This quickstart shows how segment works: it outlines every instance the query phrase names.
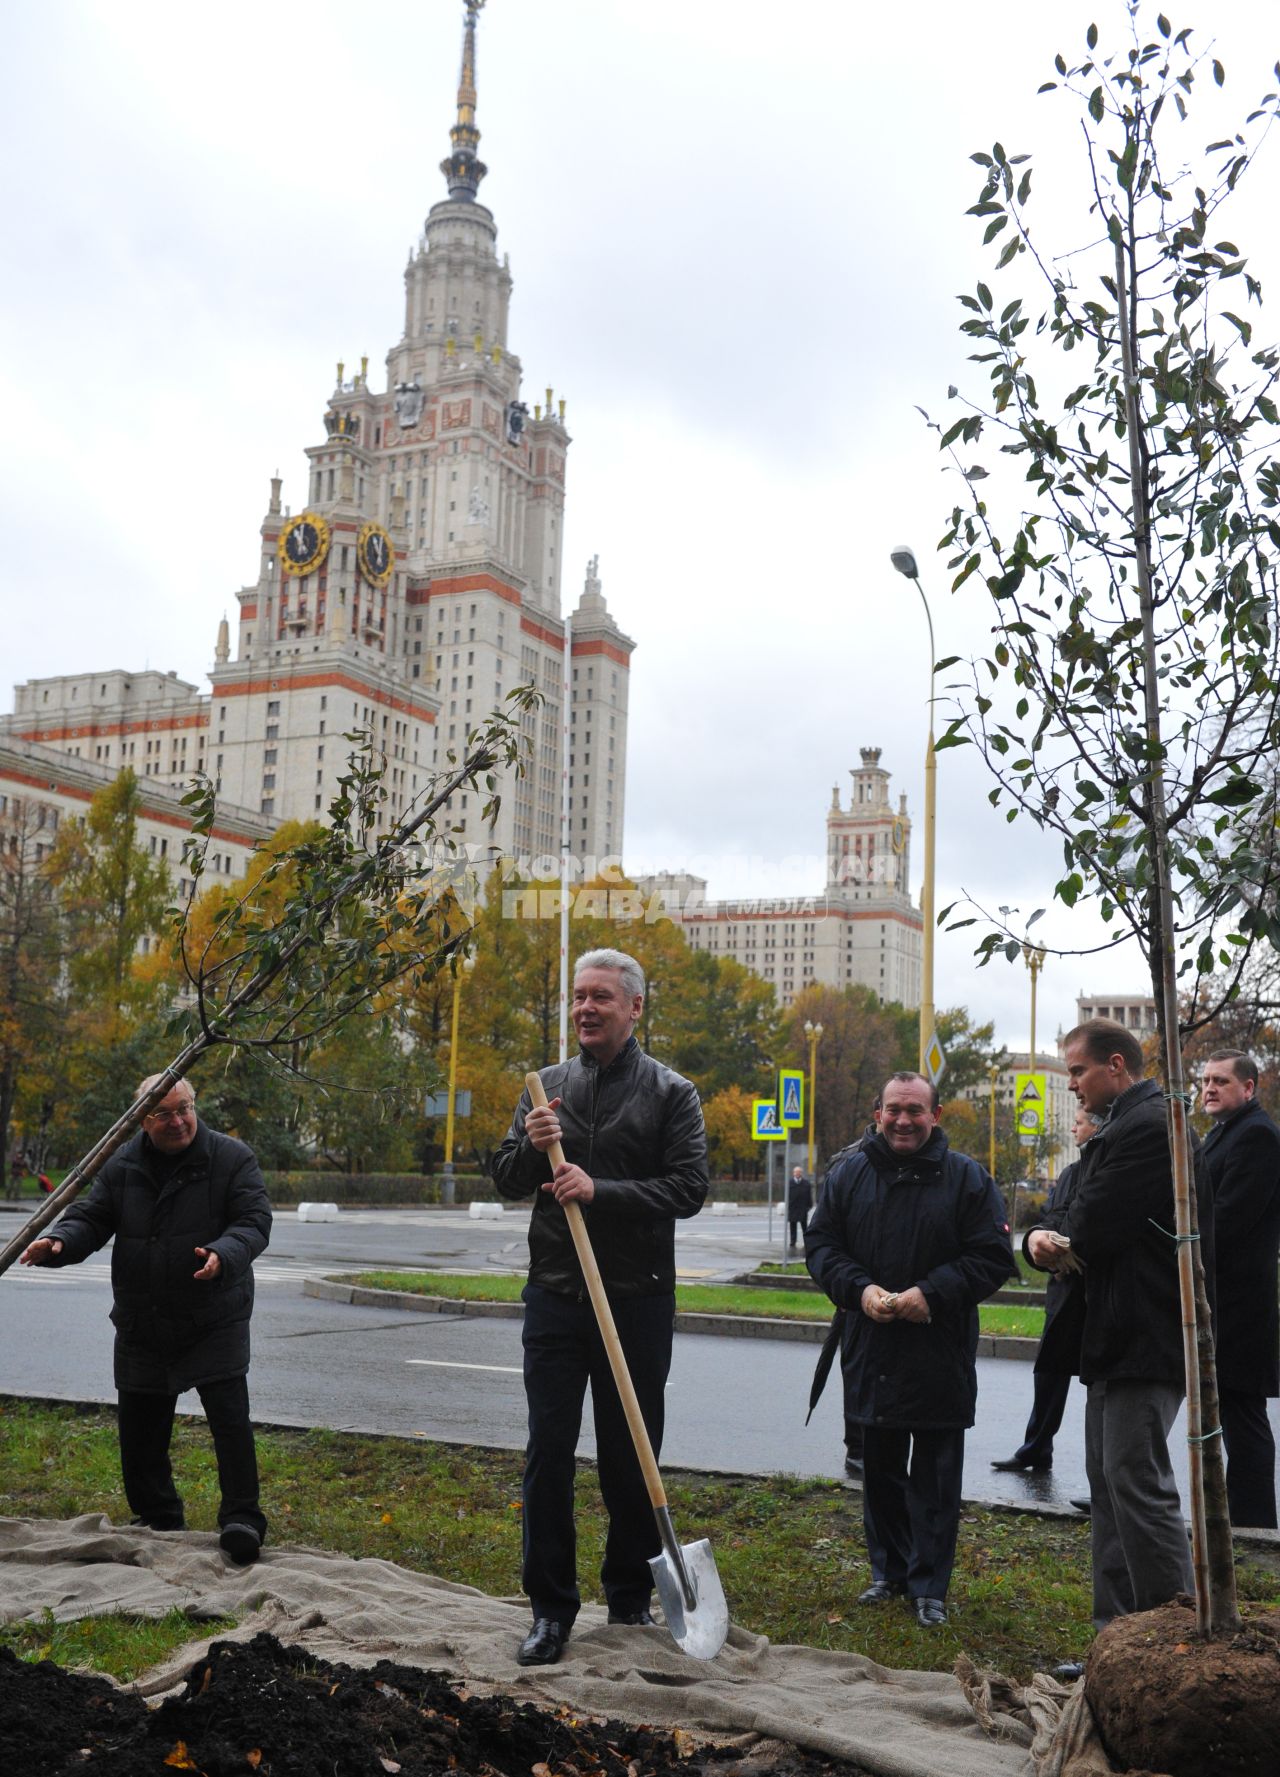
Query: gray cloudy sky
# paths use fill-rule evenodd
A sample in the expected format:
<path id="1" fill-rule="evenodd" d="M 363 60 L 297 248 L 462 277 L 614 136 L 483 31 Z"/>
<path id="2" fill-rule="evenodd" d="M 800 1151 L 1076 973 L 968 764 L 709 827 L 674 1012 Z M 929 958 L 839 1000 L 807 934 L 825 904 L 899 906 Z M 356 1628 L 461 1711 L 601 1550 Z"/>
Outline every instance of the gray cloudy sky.
<path id="1" fill-rule="evenodd" d="M 718 894 L 795 891 L 821 883 L 825 809 L 864 745 L 875 745 L 918 815 L 928 686 L 926 633 L 917 595 L 887 564 L 892 545 L 913 543 L 930 593 L 940 655 L 980 649 L 989 621 L 977 596 L 951 596 L 935 544 L 954 496 L 915 404 L 939 415 L 965 368 L 955 295 L 990 270 L 966 206 L 978 196 L 970 152 L 999 140 L 1036 156 L 1039 214 L 1055 247 L 1084 243 L 1088 225 L 1064 223 L 1081 166 L 1077 112 L 1059 96 L 1035 97 L 1057 50 L 1079 61 L 1089 20 L 1121 42 L 1122 0 L 872 6 L 846 0 L 490 0 L 480 21 L 479 112 L 488 202 L 516 277 L 510 333 L 534 401 L 552 384 L 572 431 L 564 592 L 575 601 L 583 563 L 597 551 L 609 606 L 635 641 L 626 842 L 629 867 L 693 867 Z M 369 353 L 374 381 L 402 326 L 402 267 L 441 182 L 457 76 L 462 0 L 225 0 L 216 8 L 176 7 L 168 0 L 46 0 L 8 14 L 8 92 L 0 140 L 8 173 L 0 496 L 8 542 L 1 700 L 26 677 L 110 666 L 171 668 L 203 687 L 220 618 L 256 567 L 258 529 L 276 468 L 295 507 L 305 498 L 303 447 L 317 439 L 336 363 Z M 980 765 L 964 751 L 940 760 L 939 895 L 1034 907 L 1049 901 L 1057 850 L 989 811 Z M 1270 83 L 1280 37 L 1275 0 L 1222 0 L 1181 16 L 1172 23 L 1213 27 L 1232 127 Z M 1013 1048 L 1027 1041 L 1024 969 L 974 970 L 964 935 L 940 941 L 937 1002 L 967 1004 Z M 1051 961 L 1041 983 L 1041 1037 L 1072 1018 L 1077 990 L 1143 990 L 1142 963 L 1132 952 L 1103 962 Z M 1272 144 L 1230 231 L 1267 277 L 1279 144 Z M 1067 947 L 1095 940 L 1087 917 L 1050 914 L 1036 931 Z M 1192 113 L 1186 156 L 1223 131 L 1212 105 Z"/>

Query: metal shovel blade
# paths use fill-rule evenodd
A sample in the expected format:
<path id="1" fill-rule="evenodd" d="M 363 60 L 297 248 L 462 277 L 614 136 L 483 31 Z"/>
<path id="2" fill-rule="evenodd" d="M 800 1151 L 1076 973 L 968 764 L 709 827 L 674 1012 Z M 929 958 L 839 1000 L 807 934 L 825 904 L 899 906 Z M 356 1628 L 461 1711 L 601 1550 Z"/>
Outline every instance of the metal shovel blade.
<path id="1" fill-rule="evenodd" d="M 716 1656 L 726 1640 L 729 1626 L 728 1607 L 709 1541 L 703 1538 L 683 1547 L 671 1543 L 649 1562 L 667 1630 L 685 1653 L 696 1659 L 709 1660 Z"/>

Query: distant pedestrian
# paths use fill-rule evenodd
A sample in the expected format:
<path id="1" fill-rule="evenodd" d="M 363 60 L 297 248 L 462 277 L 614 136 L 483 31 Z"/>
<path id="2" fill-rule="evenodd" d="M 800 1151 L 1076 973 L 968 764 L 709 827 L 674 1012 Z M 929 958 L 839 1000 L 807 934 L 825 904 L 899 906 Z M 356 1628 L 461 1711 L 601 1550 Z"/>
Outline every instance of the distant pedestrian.
<path id="1" fill-rule="evenodd" d="M 916 1073 L 898 1073 L 882 1089 L 879 1133 L 829 1172 L 823 1201 L 809 1228 L 806 1262 L 811 1274 L 836 1304 L 847 1310 L 843 1356 L 848 1410 L 864 1429 L 864 1524 L 873 1580 L 857 1600 L 866 1606 L 907 1595 L 921 1627 L 946 1623 L 946 1598 L 958 1534 L 965 1429 L 974 1423 L 979 1304 L 1005 1281 L 1014 1268 L 1003 1204 L 988 1173 L 975 1161 L 950 1149 L 939 1124 L 937 1088 Z"/>
<path id="2" fill-rule="evenodd" d="M 1277 1264 L 1280 1259 L 1280 1130 L 1257 1099 L 1257 1063 L 1241 1051 L 1225 1049 L 1212 1052 L 1201 1074 L 1202 1104 L 1214 1122 L 1202 1148 L 1213 1191 L 1217 1282 L 1215 1339 L 1220 1412 L 1226 1456 L 1229 1512 L 1233 1525 L 1276 1528 L 1275 1447 L 1266 1402 L 1280 1394 L 1280 1311 L 1277 1300 Z"/>
<path id="3" fill-rule="evenodd" d="M 813 1202 L 811 1181 L 800 1166 L 796 1164 L 786 1188 L 786 1215 L 788 1231 L 788 1251 L 794 1253 L 797 1249 L 798 1239 L 802 1237 L 813 1207 Z"/>

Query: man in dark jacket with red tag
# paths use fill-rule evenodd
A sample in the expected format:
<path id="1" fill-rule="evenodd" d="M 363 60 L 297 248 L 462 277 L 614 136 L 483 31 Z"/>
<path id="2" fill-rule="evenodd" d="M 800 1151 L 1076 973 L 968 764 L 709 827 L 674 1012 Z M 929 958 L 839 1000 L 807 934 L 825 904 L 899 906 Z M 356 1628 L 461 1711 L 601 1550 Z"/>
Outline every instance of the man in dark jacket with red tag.
<path id="1" fill-rule="evenodd" d="M 1227 1462 L 1229 1516 L 1236 1526 L 1276 1528 L 1275 1447 L 1266 1402 L 1280 1394 L 1280 1310 L 1277 1295 L 1277 1264 L 1280 1257 L 1280 1131 L 1257 1099 L 1257 1066 L 1249 1056 L 1236 1050 L 1217 1050 L 1206 1059 L 1201 1076 L 1202 1106 L 1215 1121 L 1203 1144 L 1204 1159 L 1213 1193 L 1217 1281 L 1215 1339 L 1220 1411 Z"/>
<path id="2" fill-rule="evenodd" d="M 863 1426 L 864 1522 L 873 1579 L 858 1603 L 875 1605 L 895 1596 L 908 1596 L 921 1627 L 946 1623 L 945 1599 L 954 1559 L 961 1501 L 964 1431 L 975 1422 L 978 1303 L 994 1292 L 1014 1269 L 1003 1204 L 989 1175 L 975 1160 L 951 1151 L 938 1123 L 938 1094 L 929 1081 L 912 1073 L 892 1075 L 880 1095 L 879 1132 L 833 1165 L 808 1233 L 806 1267 L 836 1306 L 847 1310 L 843 1352 L 846 1415 Z"/>
<path id="3" fill-rule="evenodd" d="M 580 1205 L 655 1456 L 660 1453 L 674 1326 L 674 1222 L 697 1214 L 708 1191 L 705 1129 L 697 1092 L 690 1082 L 648 1057 L 632 1035 L 644 1004 L 644 976 L 634 959 L 616 950 L 597 950 L 580 957 L 574 975 L 572 1017 L 581 1055 L 540 1071 L 549 1104 L 533 1108 L 526 1090 L 491 1169 L 503 1197 L 533 1198 L 523 1336 L 529 1431 L 523 1489 L 523 1583 L 535 1620 L 516 1657 L 525 1666 L 558 1661 L 580 1606 L 573 1511 L 575 1456 L 587 1383 L 591 1385 L 600 1487 L 610 1521 L 601 1576 L 610 1622 L 647 1625 L 653 1582 L 648 1560 L 660 1552 L 659 1533 L 562 1205 Z M 565 1162 L 553 1170 L 547 1150 L 560 1140 Z"/>
<path id="4" fill-rule="evenodd" d="M 1153 1608 L 1193 1589 L 1188 1537 L 1168 1452 L 1168 1435 L 1184 1398 L 1185 1386 L 1171 1160 L 1164 1096 L 1158 1083 L 1145 1080 L 1142 1047 L 1132 1032 L 1112 1020 L 1092 1019 L 1068 1033 L 1062 1044 L 1069 1085 L 1083 1108 L 1102 1118 L 1100 1129 L 1082 1153 L 1073 1199 L 1059 1226 L 1032 1229 L 1023 1247 L 1032 1263 L 1045 1270 L 1059 1269 L 1067 1252 L 1083 1263 L 1086 1298 L 1079 1373 L 1087 1388 L 1086 1464 L 1090 1485 L 1094 1623 L 1099 1629 L 1119 1615 Z M 1201 1253 L 1212 1300 L 1213 1224 L 1211 1199 L 1197 1147 L 1196 1181 Z"/>
<path id="5" fill-rule="evenodd" d="M 256 1560 L 265 1535 L 246 1379 L 250 1356 L 249 1324 L 254 1298 L 252 1262 L 267 1246 L 272 1218 L 258 1162 L 247 1145 L 209 1129 L 196 1115 L 194 1088 L 182 1080 L 143 1117 L 141 1132 L 109 1159 L 84 1199 L 69 1206 L 49 1235 L 32 1242 L 20 1257 L 25 1265 L 65 1266 L 82 1261 L 114 1236 L 112 1264 L 115 1381 L 118 1392 L 118 1430 L 125 1493 L 137 1523 L 159 1531 L 184 1528 L 184 1505 L 174 1485 L 169 1452 L 177 1395 L 193 1387 L 199 1394 L 214 1441 L 222 1497 L 218 1517 L 221 1548 L 240 1565 Z M 159 1074 L 140 1083 L 139 1099 L 160 1082 Z"/>

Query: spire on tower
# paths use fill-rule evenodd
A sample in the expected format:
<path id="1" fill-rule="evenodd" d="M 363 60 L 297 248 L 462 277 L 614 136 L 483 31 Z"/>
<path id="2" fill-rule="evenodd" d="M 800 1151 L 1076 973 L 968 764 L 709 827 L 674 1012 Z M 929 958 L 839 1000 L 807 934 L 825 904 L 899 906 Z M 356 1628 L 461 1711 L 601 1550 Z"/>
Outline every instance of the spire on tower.
<path id="1" fill-rule="evenodd" d="M 450 132 L 452 151 L 439 167 L 446 178 L 450 200 L 460 202 L 475 202 L 479 184 L 488 170 L 477 154 L 480 133 L 475 123 L 477 97 L 476 86 L 476 17 L 485 0 L 465 0 L 466 17 L 461 68 L 457 98 L 457 119 Z"/>

